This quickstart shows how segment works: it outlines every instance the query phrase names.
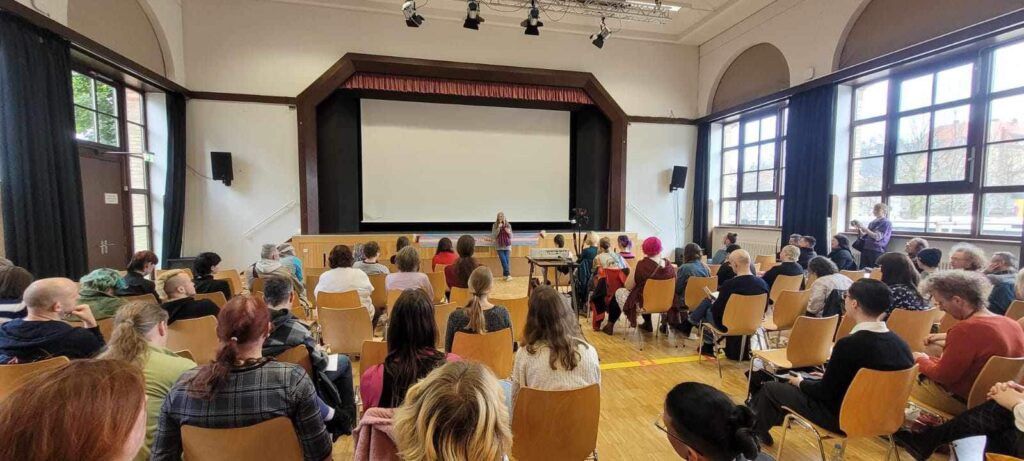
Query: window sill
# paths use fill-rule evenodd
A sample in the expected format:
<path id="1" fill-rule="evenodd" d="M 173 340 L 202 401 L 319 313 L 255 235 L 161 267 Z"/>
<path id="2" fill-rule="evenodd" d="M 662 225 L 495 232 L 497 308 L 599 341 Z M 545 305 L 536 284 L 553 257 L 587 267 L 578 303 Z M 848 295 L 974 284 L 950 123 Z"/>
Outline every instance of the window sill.
<path id="1" fill-rule="evenodd" d="M 749 230 L 772 231 L 776 231 L 781 232 L 781 227 L 765 226 L 754 226 L 748 225 L 744 226 L 736 225 L 719 225 L 714 227 L 714 229 L 722 229 Z"/>
<path id="2" fill-rule="evenodd" d="M 974 242 L 996 244 L 1006 244 L 1017 245 L 1021 244 L 1021 239 L 1002 239 L 987 237 L 973 237 L 965 235 L 958 236 L 954 235 L 949 236 L 923 233 L 919 234 L 912 234 L 894 233 L 890 236 L 894 238 L 909 239 L 919 237 L 928 240 L 956 242 Z M 850 231 L 840 231 L 841 234 L 847 235 L 853 237 L 853 239 L 857 239 L 857 233 Z"/>

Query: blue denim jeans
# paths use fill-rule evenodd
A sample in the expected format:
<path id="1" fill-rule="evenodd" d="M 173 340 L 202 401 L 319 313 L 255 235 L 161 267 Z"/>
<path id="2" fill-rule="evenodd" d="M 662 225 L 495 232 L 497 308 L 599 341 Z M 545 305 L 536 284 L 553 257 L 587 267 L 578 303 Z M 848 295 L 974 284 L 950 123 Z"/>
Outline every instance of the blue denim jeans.
<path id="1" fill-rule="evenodd" d="M 509 260 L 510 256 L 510 250 L 506 249 L 507 250 L 497 250 L 497 253 L 502 266 L 503 274 L 506 277 L 510 275 L 510 264 Z"/>
<path id="2" fill-rule="evenodd" d="M 697 307 L 689 312 L 688 319 L 691 324 L 698 326 L 702 323 L 709 323 L 714 325 L 714 318 L 712 309 L 712 302 L 705 298 Z M 709 344 L 712 342 L 712 337 L 706 333 L 703 339 L 704 343 Z"/>

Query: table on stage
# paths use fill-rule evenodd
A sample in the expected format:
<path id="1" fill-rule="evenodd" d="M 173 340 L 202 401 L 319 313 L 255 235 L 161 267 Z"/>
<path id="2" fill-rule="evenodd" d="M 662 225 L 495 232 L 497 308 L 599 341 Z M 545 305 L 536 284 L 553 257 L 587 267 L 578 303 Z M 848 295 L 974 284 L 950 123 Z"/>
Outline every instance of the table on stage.
<path id="1" fill-rule="evenodd" d="M 547 269 L 551 268 L 555 269 L 554 273 L 557 281 L 558 273 L 558 269 L 569 268 L 569 284 L 572 301 L 574 308 L 578 311 L 580 308 L 578 303 L 576 285 L 576 273 L 575 269 L 579 264 L 573 260 L 559 259 L 535 259 L 531 257 L 525 257 L 530 267 L 528 280 L 532 281 L 535 268 L 540 268 L 543 275 L 543 283 L 549 284 Z M 528 287 L 528 297 L 532 292 L 532 283 Z"/>

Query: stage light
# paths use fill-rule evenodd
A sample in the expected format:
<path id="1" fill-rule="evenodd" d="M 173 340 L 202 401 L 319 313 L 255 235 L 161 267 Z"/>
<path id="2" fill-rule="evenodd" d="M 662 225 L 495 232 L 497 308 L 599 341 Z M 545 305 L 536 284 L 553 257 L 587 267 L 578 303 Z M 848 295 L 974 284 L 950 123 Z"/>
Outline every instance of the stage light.
<path id="1" fill-rule="evenodd" d="M 537 8 L 535 0 L 531 0 L 531 7 L 527 19 L 522 22 L 521 26 L 525 28 L 524 32 L 526 35 L 539 36 L 539 27 L 545 25 L 540 20 L 540 10 Z"/>
<path id="2" fill-rule="evenodd" d="M 602 18 L 599 33 L 591 35 L 590 38 L 594 46 L 598 48 L 603 48 L 606 39 L 610 36 L 612 32 L 608 29 L 605 23 L 605 18 Z"/>
<path id="3" fill-rule="evenodd" d="M 479 24 L 486 21 L 480 14 L 480 3 L 476 0 L 467 0 L 467 15 L 463 27 L 468 29 L 479 30 Z"/>
<path id="4" fill-rule="evenodd" d="M 422 16 L 418 14 L 415 1 L 413 0 L 408 0 L 402 4 L 402 10 L 408 27 L 419 27 L 425 20 Z"/>

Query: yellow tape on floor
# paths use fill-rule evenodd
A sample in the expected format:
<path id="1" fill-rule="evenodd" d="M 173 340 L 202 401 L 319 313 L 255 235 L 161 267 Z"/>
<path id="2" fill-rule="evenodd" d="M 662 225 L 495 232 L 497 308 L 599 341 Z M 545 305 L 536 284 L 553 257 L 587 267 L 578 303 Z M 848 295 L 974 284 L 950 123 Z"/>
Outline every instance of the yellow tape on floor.
<path id="1" fill-rule="evenodd" d="M 699 355 L 691 355 L 693 356 L 677 357 L 672 357 L 635 361 L 601 364 L 600 367 L 603 370 L 609 370 L 626 368 L 643 367 L 668 364 L 696 362 L 700 359 Z"/>

